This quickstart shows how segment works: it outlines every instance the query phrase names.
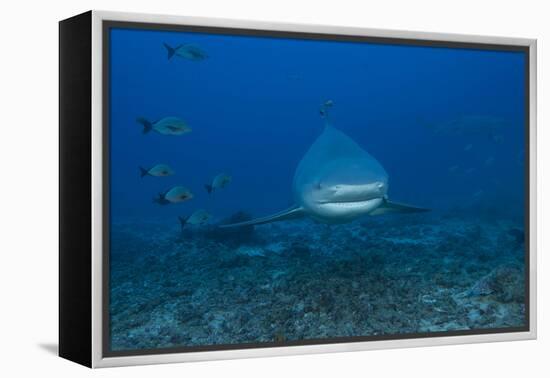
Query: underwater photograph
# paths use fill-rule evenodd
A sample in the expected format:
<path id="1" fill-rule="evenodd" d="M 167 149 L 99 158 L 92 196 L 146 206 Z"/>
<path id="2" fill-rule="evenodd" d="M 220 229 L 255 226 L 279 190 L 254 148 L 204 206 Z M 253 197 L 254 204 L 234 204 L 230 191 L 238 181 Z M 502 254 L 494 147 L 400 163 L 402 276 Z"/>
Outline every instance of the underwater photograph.
<path id="1" fill-rule="evenodd" d="M 528 209 L 526 143 L 527 53 L 498 46 L 478 47 L 339 37 L 215 29 L 109 27 L 106 63 L 108 81 L 106 131 L 108 149 L 107 342 L 110 353 L 189 351 L 265 347 L 519 331 L 528 329 L 527 234 Z"/>

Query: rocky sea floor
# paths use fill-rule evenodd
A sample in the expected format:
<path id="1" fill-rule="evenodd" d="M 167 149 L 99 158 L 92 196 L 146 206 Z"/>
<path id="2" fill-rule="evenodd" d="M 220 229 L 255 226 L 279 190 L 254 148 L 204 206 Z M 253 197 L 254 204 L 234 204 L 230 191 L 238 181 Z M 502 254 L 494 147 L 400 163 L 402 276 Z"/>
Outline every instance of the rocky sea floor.
<path id="1" fill-rule="evenodd" d="M 111 227 L 110 290 L 111 345 L 112 351 L 252 343 L 276 343 L 350 336 L 398 335 L 415 333 L 517 327 L 524 327 L 525 315 L 524 256 L 521 224 L 512 220 L 493 222 L 460 214 L 431 214 L 368 217 L 347 225 L 327 226 L 305 220 L 270 224 L 227 234 L 211 227 L 180 232 L 177 222 L 118 219 Z"/>

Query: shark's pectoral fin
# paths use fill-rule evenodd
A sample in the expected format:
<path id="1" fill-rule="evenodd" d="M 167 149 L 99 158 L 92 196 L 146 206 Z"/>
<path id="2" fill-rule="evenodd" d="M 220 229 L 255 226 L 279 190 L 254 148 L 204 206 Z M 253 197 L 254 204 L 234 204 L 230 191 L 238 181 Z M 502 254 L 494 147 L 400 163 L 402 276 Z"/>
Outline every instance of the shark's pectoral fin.
<path id="1" fill-rule="evenodd" d="M 264 217 L 255 219 L 248 221 L 230 224 L 224 225 L 220 225 L 219 228 L 241 227 L 246 226 L 257 225 L 286 220 L 302 218 L 305 215 L 303 209 L 295 206 L 280 212 Z"/>
<path id="2" fill-rule="evenodd" d="M 407 213 L 426 212 L 431 210 L 424 208 L 393 202 L 388 200 L 384 200 L 384 202 L 377 208 L 368 215 L 380 215 L 390 213 Z"/>

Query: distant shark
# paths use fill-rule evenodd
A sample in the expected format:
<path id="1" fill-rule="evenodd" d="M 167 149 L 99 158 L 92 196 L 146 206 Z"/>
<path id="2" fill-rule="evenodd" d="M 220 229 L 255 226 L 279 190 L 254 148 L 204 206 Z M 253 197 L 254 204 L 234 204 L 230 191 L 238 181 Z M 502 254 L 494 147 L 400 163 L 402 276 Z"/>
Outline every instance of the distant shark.
<path id="1" fill-rule="evenodd" d="M 320 136 L 314 142 L 300 162 L 295 172 L 293 183 L 293 192 L 295 205 L 283 211 L 264 217 L 248 221 L 220 226 L 224 228 L 257 225 L 286 220 L 308 217 L 322 223 L 333 224 L 346 223 L 365 215 L 377 215 L 389 213 L 409 213 L 430 211 L 427 209 L 389 201 L 387 196 L 388 186 L 388 175 L 380 163 L 344 133 L 336 129 L 326 120 L 324 129 Z"/>

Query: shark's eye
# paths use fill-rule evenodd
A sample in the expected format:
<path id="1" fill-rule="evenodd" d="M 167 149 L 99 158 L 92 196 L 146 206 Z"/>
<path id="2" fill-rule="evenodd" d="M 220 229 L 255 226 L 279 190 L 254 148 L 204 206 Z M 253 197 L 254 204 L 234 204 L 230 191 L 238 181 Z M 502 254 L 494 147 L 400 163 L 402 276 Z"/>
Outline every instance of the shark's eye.
<path id="1" fill-rule="evenodd" d="M 315 186 L 316 191 L 317 190 L 321 190 L 322 189 L 322 185 L 319 181 Z"/>

